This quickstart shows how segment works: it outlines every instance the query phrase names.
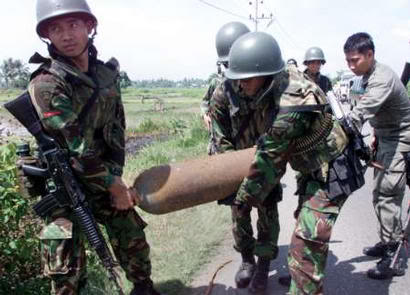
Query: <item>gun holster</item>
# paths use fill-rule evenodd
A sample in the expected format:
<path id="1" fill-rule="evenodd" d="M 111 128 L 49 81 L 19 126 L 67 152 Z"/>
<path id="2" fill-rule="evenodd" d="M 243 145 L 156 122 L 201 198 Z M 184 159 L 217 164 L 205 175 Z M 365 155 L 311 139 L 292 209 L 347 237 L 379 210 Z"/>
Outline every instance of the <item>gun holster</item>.
<path id="1" fill-rule="evenodd" d="M 365 183 L 364 176 L 366 169 L 361 163 L 352 143 L 350 143 L 345 149 L 341 155 L 331 162 L 329 169 L 328 179 L 327 186 L 328 196 L 330 200 L 334 199 L 338 197 L 348 196 L 355 191 L 362 187 Z"/>

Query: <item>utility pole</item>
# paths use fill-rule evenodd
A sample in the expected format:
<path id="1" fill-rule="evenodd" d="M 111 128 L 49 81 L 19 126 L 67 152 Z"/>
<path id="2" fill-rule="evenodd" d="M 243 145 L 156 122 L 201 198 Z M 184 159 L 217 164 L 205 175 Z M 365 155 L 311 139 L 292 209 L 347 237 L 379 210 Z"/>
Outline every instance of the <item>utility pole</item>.
<path id="1" fill-rule="evenodd" d="M 251 13 L 249 16 L 249 19 L 253 21 L 255 24 L 255 31 L 258 31 L 258 24 L 260 20 L 268 20 L 272 21 L 273 19 L 273 14 L 271 13 L 268 17 L 263 14 L 263 12 L 259 17 L 259 11 L 258 13 L 259 5 L 259 4 L 263 4 L 263 0 L 252 0 L 254 1 L 249 1 L 249 5 L 254 5 L 255 10 L 255 14 L 253 17 Z"/>

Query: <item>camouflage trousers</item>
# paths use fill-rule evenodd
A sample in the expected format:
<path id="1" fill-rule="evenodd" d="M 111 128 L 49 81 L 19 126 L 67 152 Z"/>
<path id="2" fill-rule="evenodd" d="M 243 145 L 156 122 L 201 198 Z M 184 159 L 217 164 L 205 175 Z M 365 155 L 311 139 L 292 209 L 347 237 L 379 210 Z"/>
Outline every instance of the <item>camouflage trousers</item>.
<path id="1" fill-rule="evenodd" d="M 280 229 L 278 209 L 277 204 L 282 198 L 282 190 L 280 186 L 270 194 L 264 202 L 258 209 L 257 232 L 257 237 L 255 240 L 251 220 L 251 213 L 252 207 L 245 205 L 240 207 L 236 206 L 231 206 L 232 220 L 232 230 L 235 243 L 234 248 L 241 253 L 252 253 L 259 257 L 266 257 L 272 260 L 276 258 L 278 254 L 278 246 L 277 246 Z"/>
<path id="2" fill-rule="evenodd" d="M 86 284 L 87 277 L 86 268 L 85 236 L 71 214 L 65 210 L 60 210 L 50 217 L 40 236 L 42 247 L 42 262 L 44 269 L 44 274 L 52 280 L 52 290 L 51 294 L 66 295 L 79 294 L 79 290 Z M 143 230 L 146 224 L 134 209 L 123 211 L 116 210 L 111 206 L 109 197 L 105 195 L 94 199 L 89 202 L 94 216 L 99 224 L 104 225 L 116 259 L 126 274 L 127 279 L 135 283 L 150 280 L 151 270 L 151 263 L 149 257 L 150 248 Z"/>
<path id="3" fill-rule="evenodd" d="M 331 234 L 334 225 L 346 198 L 338 198 L 333 200 L 329 200 L 326 192 L 321 188 L 321 184 L 316 181 L 309 181 L 307 186 L 306 195 L 303 195 L 303 202 L 292 237 L 288 255 L 288 261 L 289 269 L 292 279 L 289 294 L 295 295 L 304 294 L 323 294 L 323 281 Z"/>
<path id="4" fill-rule="evenodd" d="M 384 166 L 385 170 L 374 169 L 373 205 L 379 224 L 379 233 L 380 239 L 383 243 L 387 243 L 391 241 L 398 241 L 401 237 L 402 230 L 401 207 L 405 191 L 406 183 L 406 173 L 405 160 L 403 154 L 394 150 L 390 150 L 390 151 L 378 152 L 375 159 Z"/>

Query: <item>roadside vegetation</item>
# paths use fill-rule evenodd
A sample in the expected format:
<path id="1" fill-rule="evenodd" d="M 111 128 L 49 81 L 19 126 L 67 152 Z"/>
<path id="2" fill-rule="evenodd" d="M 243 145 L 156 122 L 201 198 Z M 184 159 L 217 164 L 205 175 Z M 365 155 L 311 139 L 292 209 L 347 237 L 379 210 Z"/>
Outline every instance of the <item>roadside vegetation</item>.
<path id="1" fill-rule="evenodd" d="M 186 160 L 191 158 L 206 157 L 206 150 L 208 135 L 199 116 L 199 104 L 205 89 L 166 88 L 153 90 L 128 88 L 123 90 L 123 98 L 127 121 L 127 157 L 124 175 L 125 179 L 130 186 L 140 172 L 153 166 Z M 148 224 L 145 230 L 147 239 L 151 246 L 152 278 L 158 289 L 170 295 L 178 294 L 188 287 L 196 272 L 211 259 L 218 245 L 230 229 L 230 217 L 228 208 L 211 203 L 163 215 L 151 215 L 137 208 L 138 212 Z M 49 282 L 41 276 L 39 249 L 39 242 L 36 236 L 41 228 L 41 220 L 33 216 L 31 208 L 35 200 L 22 197 L 19 190 L 17 171 L 15 167 L 15 144 L 19 139 L 14 139 L 9 143 L 0 146 L 0 235 L 0 294 L 49 294 Z M 88 251 L 88 286 L 83 294 L 115 294 L 115 290 L 92 250 Z M 0 92 L 0 104 L 18 95 L 21 91 Z M 124 279 L 126 295 L 133 286 Z M 5 111 L 0 109 L 0 113 L 4 118 Z M 132 144 L 140 140 L 142 144 Z"/>

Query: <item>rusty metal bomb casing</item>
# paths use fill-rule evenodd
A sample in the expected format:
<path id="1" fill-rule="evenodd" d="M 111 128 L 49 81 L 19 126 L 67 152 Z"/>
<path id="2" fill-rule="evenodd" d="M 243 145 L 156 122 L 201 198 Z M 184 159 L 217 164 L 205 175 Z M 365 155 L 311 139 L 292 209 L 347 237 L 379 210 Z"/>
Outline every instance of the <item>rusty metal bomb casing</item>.
<path id="1" fill-rule="evenodd" d="M 163 214 L 222 199 L 236 192 L 245 176 L 247 175 L 255 153 L 255 148 L 248 149 L 220 154 L 173 164 L 157 166 L 151 168 L 143 171 L 135 180 L 133 186 L 141 197 L 142 200 L 139 206 L 142 210 L 152 214 Z"/>

